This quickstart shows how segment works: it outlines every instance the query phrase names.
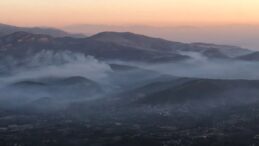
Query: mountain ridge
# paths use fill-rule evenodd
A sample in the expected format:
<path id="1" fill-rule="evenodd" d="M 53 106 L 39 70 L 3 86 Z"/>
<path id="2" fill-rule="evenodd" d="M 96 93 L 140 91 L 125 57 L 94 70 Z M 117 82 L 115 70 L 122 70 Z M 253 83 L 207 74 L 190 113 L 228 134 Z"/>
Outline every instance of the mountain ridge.
<path id="1" fill-rule="evenodd" d="M 179 42 L 175 42 L 166 40 L 128 32 L 103 32 L 90 37 L 81 38 L 67 37 L 54 37 L 50 35 L 42 34 L 35 34 L 22 31 L 23 32 L 15 32 L 11 34 L 0 37 L 0 50 L 3 52 L 12 52 L 16 54 L 22 54 L 25 52 L 33 52 L 42 50 L 46 49 L 54 51 L 68 50 L 73 52 L 84 53 L 85 55 L 89 55 L 94 56 L 100 59 L 118 59 L 136 61 L 159 62 L 181 61 L 192 58 L 188 54 L 192 52 L 200 53 L 202 55 L 210 59 L 239 59 L 238 57 L 251 53 L 251 51 L 243 48 L 231 46 L 225 46 L 222 49 L 220 45 L 210 44 L 188 44 Z M 24 51 L 22 52 L 17 52 L 19 49 Z M 180 53 L 185 52 L 187 53 Z"/>
<path id="2" fill-rule="evenodd" d="M 13 34 L 11 33 L 22 31 L 31 33 L 36 34 L 45 34 L 50 35 L 56 37 L 63 37 L 67 36 L 78 37 L 84 37 L 84 35 L 80 34 L 74 34 L 66 32 L 60 29 L 48 27 L 21 27 L 0 23 L 0 36 L 8 35 L 9 34 Z"/>

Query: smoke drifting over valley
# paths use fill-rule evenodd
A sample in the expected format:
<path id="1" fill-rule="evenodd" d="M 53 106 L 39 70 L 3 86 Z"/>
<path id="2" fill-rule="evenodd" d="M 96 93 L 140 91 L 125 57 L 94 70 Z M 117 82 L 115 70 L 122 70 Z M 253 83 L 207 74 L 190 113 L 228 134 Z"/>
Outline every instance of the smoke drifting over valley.
<path id="1" fill-rule="evenodd" d="M 44 98 L 57 99 L 62 102 L 62 97 L 65 101 L 74 102 L 74 99 L 81 100 L 87 99 L 101 97 L 105 99 L 129 92 L 133 92 L 138 88 L 142 89 L 150 85 L 164 82 L 168 80 L 176 85 L 186 83 L 184 82 L 178 82 L 175 80 L 197 80 L 201 79 L 214 81 L 215 80 L 230 82 L 237 80 L 259 80 L 258 70 L 259 66 L 257 60 L 244 60 L 245 56 L 258 53 L 249 50 L 231 46 L 224 46 L 211 44 L 187 44 L 175 42 L 128 33 L 116 33 L 110 32 L 101 33 L 86 39 L 58 38 L 54 38 L 44 35 L 35 35 L 23 32 L 12 34 L 2 38 L 3 51 L 0 68 L 1 75 L 0 79 L 1 83 L 1 95 L 2 99 L 12 103 L 18 98 L 24 100 L 30 99 L 26 103 Z M 103 52 L 108 45 L 116 55 L 108 56 Z M 11 40 L 15 41 L 19 40 L 18 44 L 14 44 L 7 51 L 4 44 L 9 44 Z M 158 89 L 164 89 L 169 88 L 162 85 Z M 136 57 L 140 51 L 144 56 Z M 129 54 L 122 52 L 135 50 Z M 44 39 L 49 41 L 45 42 L 37 42 Z M 59 48 L 62 41 L 64 48 Z M 38 43 L 37 48 L 30 48 Z M 17 55 L 17 52 L 22 50 L 21 55 Z M 4 92 L 10 90 L 11 95 Z M 113 50 L 111 44 L 117 49 Z M 79 48 L 79 45 L 87 48 Z M 20 47 L 18 51 L 15 46 Z M 142 94 L 148 96 L 147 92 Z M 69 47 L 65 47 L 66 42 Z"/>
<path id="2" fill-rule="evenodd" d="M 23 32 L 17 32 L 0 38 L 0 117 L 0 126 L 9 123 L 16 123 L 16 119 L 33 126 L 18 129 L 18 133 L 24 130 L 28 132 L 32 129 L 47 129 L 64 131 L 63 127 L 82 132 L 83 137 L 95 137 L 90 140 L 83 140 L 75 135 L 80 145 L 98 144 L 99 142 L 110 143 L 112 138 L 112 145 L 120 145 L 129 139 L 136 145 L 149 145 L 151 141 L 156 145 L 173 145 L 181 139 L 180 145 L 192 145 L 199 144 L 200 137 L 204 138 L 204 134 L 211 138 L 206 144 L 218 142 L 212 140 L 215 137 L 226 140 L 226 135 L 230 140 L 235 138 L 230 131 L 238 129 L 240 124 L 244 124 L 248 130 L 255 127 L 250 127 L 257 120 L 249 113 L 258 113 L 257 109 L 259 104 L 259 57 L 258 52 L 238 47 L 199 43 L 191 44 L 176 42 L 129 33 L 104 32 L 87 38 L 57 38 L 46 35 L 39 35 Z M 27 139 L 27 135 L 22 135 L 18 141 L 22 142 Z M 60 144 L 65 141 L 62 136 L 56 142 Z M 36 130 L 34 138 L 42 134 Z M 4 116 L 12 113 L 14 118 Z M 85 128 L 91 132 L 79 131 Z M 250 144 L 250 139 L 246 138 L 245 142 Z M 0 133 L 10 132 L 0 129 Z M 255 132 L 247 133 L 254 136 Z M 208 135 L 208 129 L 212 133 Z M 138 139 L 142 140 L 138 144 Z M 121 136 L 119 139 L 117 133 Z"/>
<path id="3" fill-rule="evenodd" d="M 148 70 L 149 70 L 163 74 L 175 76 L 180 77 L 199 78 L 214 79 L 234 79 L 255 80 L 259 79 L 258 71 L 259 65 L 257 61 L 246 61 L 231 59 L 211 59 L 199 53 L 195 52 L 178 52 L 182 55 L 190 56 L 190 59 L 184 61 L 176 62 L 149 64 L 141 62 L 130 62 L 116 61 L 112 62 L 125 65 L 134 66 Z"/>

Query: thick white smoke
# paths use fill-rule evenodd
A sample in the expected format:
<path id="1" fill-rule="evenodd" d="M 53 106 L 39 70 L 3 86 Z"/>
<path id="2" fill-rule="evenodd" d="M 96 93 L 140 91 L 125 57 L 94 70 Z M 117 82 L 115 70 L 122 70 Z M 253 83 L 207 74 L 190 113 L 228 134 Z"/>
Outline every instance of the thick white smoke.
<path id="1" fill-rule="evenodd" d="M 21 61 L 23 65 L 17 66 L 12 66 L 11 75 L 0 78 L 1 83 L 10 83 L 25 80 L 53 77 L 62 78 L 74 76 L 79 76 L 83 77 L 99 82 L 103 82 L 107 76 L 108 73 L 112 71 L 109 65 L 103 62 L 98 61 L 98 60 L 91 56 L 86 56 L 83 54 L 78 53 L 74 53 L 67 51 L 59 52 L 47 51 L 43 51 Z M 14 60 L 13 58 L 13 62 L 17 62 Z"/>

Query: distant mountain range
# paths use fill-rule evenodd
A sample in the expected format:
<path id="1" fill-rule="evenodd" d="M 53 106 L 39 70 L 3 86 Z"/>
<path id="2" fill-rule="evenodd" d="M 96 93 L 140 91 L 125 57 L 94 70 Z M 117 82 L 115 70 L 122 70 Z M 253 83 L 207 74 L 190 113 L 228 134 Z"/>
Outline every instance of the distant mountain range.
<path id="1" fill-rule="evenodd" d="M 149 37 L 128 32 L 118 33 L 120 32 L 104 32 L 85 38 L 63 37 L 59 37 L 57 38 L 50 35 L 42 34 L 35 34 L 28 32 L 23 32 L 15 32 L 11 34 L 0 37 L 0 50 L 2 55 L 5 55 L 9 54 L 18 57 L 24 57 L 30 53 L 35 53 L 44 50 L 61 51 L 68 50 L 74 52 L 83 53 L 86 55 L 90 55 L 103 60 L 119 60 L 130 61 L 157 62 L 167 62 L 185 60 L 194 57 L 188 53 L 195 52 L 210 59 L 243 59 L 241 56 L 253 53 L 253 51 L 233 46 L 198 43 L 192 43 L 190 44 L 170 41 L 158 38 Z"/>
<path id="2" fill-rule="evenodd" d="M 158 27 L 154 26 L 136 25 L 131 25 L 127 26 L 121 25 L 99 25 L 81 24 L 78 25 L 74 25 L 68 26 L 63 28 L 63 30 L 70 32 L 83 33 L 89 35 L 91 35 L 105 31 L 124 32 L 132 32 L 145 35 L 152 36 L 157 36 L 168 40 L 184 42 L 190 43 L 195 42 L 204 42 L 218 44 L 229 44 L 237 46 L 241 46 L 247 48 L 255 50 L 259 48 L 259 44 L 257 40 L 259 32 L 259 25 L 241 25 L 237 24 L 227 25 L 203 26 L 188 25 L 178 26 L 172 26 Z"/>
<path id="3" fill-rule="evenodd" d="M 2 24 L 0 22 L 0 36 L 2 36 L 10 34 L 15 32 L 22 31 L 35 34 L 43 34 L 50 35 L 54 37 L 63 37 L 67 36 L 78 37 L 85 37 L 85 36 L 81 34 L 77 34 L 69 33 L 59 29 L 53 28 L 36 27 L 19 27 L 10 25 Z"/>

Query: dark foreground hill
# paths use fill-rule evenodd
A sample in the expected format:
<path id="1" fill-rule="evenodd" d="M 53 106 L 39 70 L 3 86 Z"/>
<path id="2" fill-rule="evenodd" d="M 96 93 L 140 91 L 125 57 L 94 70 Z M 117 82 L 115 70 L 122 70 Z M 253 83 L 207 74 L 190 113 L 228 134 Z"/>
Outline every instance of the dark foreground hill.
<path id="1" fill-rule="evenodd" d="M 19 108 L 19 111 L 2 109 L 1 112 L 0 123 L 1 127 L 0 132 L 0 145 L 11 145 L 15 143 L 22 145 L 46 145 L 50 146 L 65 145 L 89 145 L 118 146 L 122 145 L 137 146 L 162 146 L 166 145 L 173 146 L 177 145 L 182 146 L 204 146 L 211 145 L 220 146 L 224 145 L 233 146 L 254 145 L 258 144 L 258 116 L 259 110 L 258 93 L 259 81 L 237 80 L 219 80 L 182 78 L 178 79 L 173 78 L 172 80 L 162 81 L 156 81 L 133 90 L 128 91 L 124 94 L 120 94 L 94 100 L 75 102 L 66 108 L 55 112 L 48 112 L 40 113 L 35 111 L 36 107 L 31 106 L 33 110 Z M 53 103 L 51 98 L 45 97 L 31 103 L 37 106 L 38 110 L 45 106 Z"/>

